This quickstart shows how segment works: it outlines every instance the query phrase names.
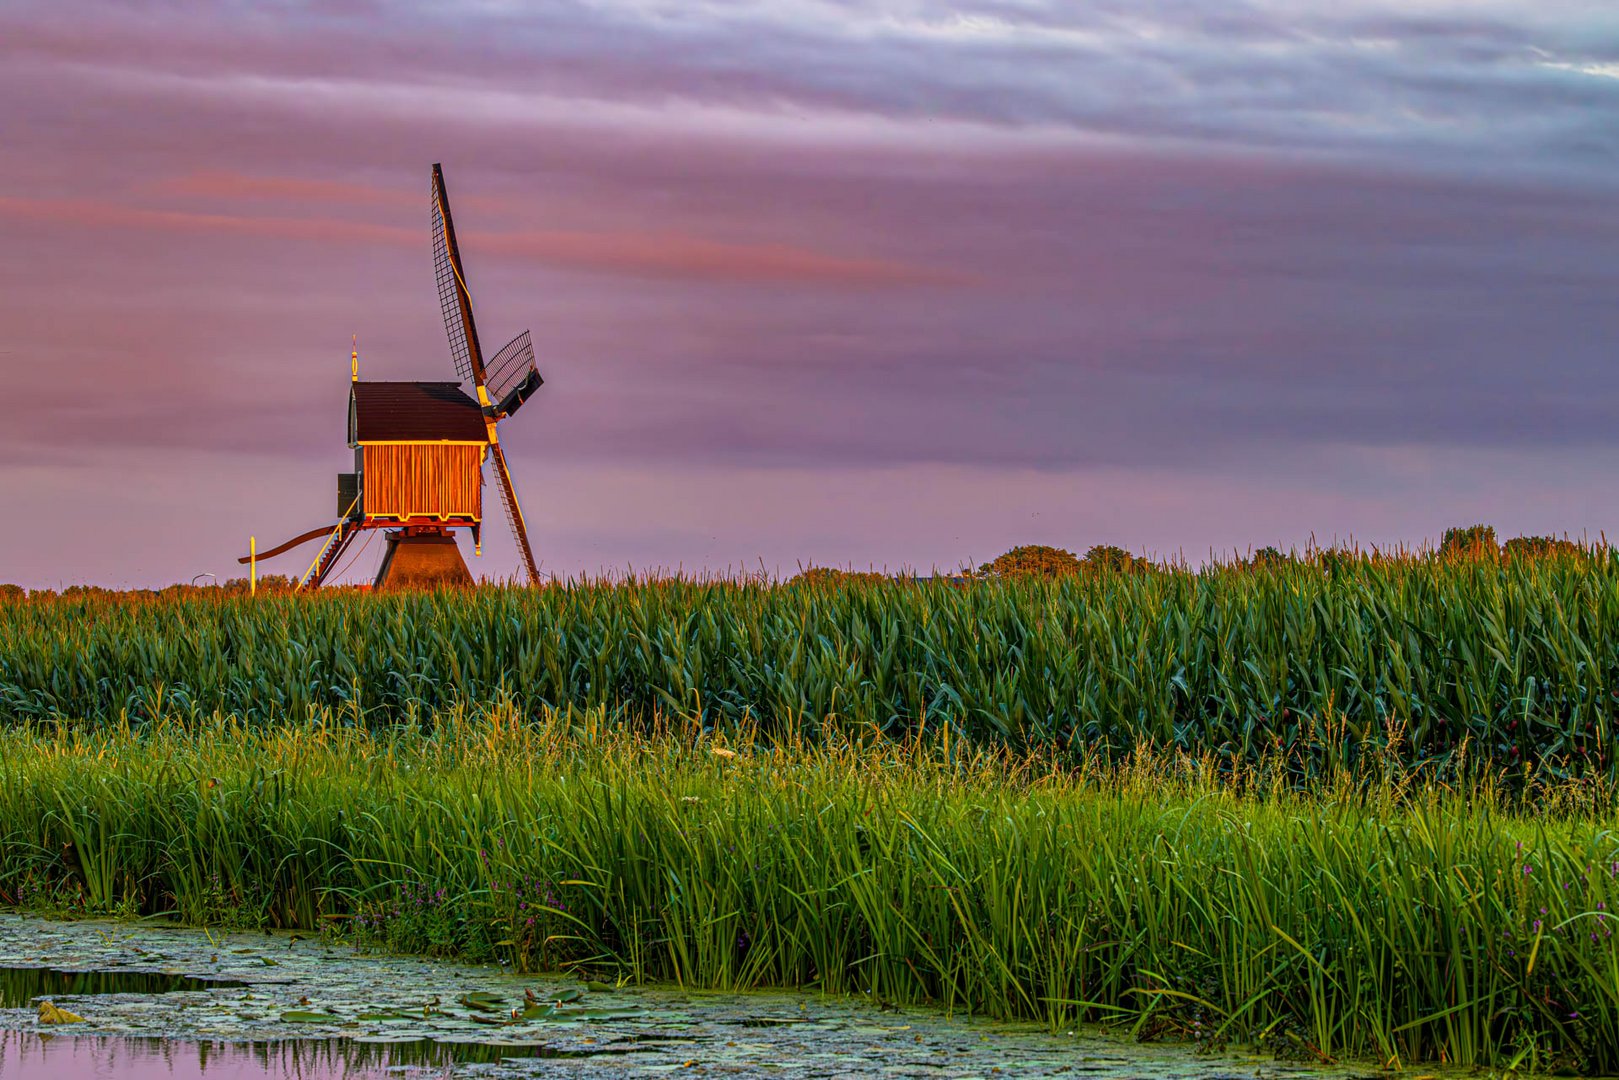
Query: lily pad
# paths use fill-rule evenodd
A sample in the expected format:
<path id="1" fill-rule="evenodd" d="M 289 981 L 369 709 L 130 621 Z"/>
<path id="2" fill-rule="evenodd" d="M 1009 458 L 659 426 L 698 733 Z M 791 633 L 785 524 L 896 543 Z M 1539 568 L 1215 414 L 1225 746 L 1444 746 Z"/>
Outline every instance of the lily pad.
<path id="1" fill-rule="evenodd" d="M 644 1010 L 626 1007 L 620 1008 L 602 1007 L 604 1008 L 584 1008 L 566 1011 L 565 1015 L 571 1019 L 585 1021 L 605 1021 L 643 1019 L 648 1015 Z"/>
<path id="2" fill-rule="evenodd" d="M 481 991 L 477 991 L 459 996 L 456 1001 L 470 1008 L 485 1012 L 494 1012 L 503 1011 L 505 1007 L 504 999 L 497 995 Z"/>
<path id="3" fill-rule="evenodd" d="M 396 1010 L 378 1010 L 358 1014 L 355 1018 L 360 1021 L 375 1022 L 410 1021 L 419 1019 L 419 1017 Z"/>

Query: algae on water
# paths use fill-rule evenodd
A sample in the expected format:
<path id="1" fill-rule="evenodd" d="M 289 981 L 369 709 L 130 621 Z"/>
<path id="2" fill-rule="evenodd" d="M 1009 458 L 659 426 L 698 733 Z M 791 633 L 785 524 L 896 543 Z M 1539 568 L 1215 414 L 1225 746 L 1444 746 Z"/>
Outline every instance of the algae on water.
<path id="1" fill-rule="evenodd" d="M 897 1014 L 862 999 L 787 993 L 730 994 L 587 984 L 557 976 L 535 979 L 492 968 L 361 953 L 341 945 L 255 931 L 228 937 L 156 923 L 59 922 L 0 913 L 0 966 L 47 967 L 61 971 L 153 973 L 207 980 L 197 989 L 163 992 L 56 995 L 49 1005 L 74 1017 L 73 1034 L 265 1045 L 297 1044 L 367 1063 L 440 1062 L 473 1076 L 630 1076 L 693 1071 L 778 1077 L 1039 1077 L 1082 1074 L 1097 1077 L 1302 1076 L 1343 1077 L 1353 1072 L 1308 1069 L 1251 1056 L 1198 1056 L 1187 1046 L 1140 1045 L 1096 1034 L 1054 1034 L 1033 1026 L 990 1023 L 918 1009 Z M 0 1026 L 24 1038 L 48 1022 L 38 1006 L 0 1008 Z M 423 1056 L 422 1046 L 440 1047 L 441 1057 Z"/>

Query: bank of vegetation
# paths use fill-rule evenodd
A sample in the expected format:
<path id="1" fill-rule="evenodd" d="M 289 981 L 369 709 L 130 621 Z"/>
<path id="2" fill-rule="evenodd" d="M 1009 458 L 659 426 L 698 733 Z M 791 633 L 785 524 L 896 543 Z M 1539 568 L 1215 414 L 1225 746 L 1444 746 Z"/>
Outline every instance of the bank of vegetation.
<path id="1" fill-rule="evenodd" d="M 0 733 L 0 901 L 44 910 L 129 915 L 171 913 L 201 925 L 317 927 L 362 943 L 587 974 L 727 988 L 802 986 L 1070 1026 L 1096 1020 L 1152 1037 L 1260 1043 L 1311 1061 L 1366 1055 L 1388 1064 L 1442 1061 L 1619 1070 L 1619 953 L 1611 917 L 1619 892 L 1612 788 L 1540 774 L 1525 791 L 1408 768 L 1397 749 L 1297 786 L 1298 764 L 1283 753 L 1235 769 L 1212 753 L 1139 752 L 1127 761 L 1068 768 L 1049 757 L 966 745 L 948 732 L 896 742 L 874 732 L 812 741 L 765 740 L 744 730 L 708 734 L 686 718 L 637 733 L 597 711 L 528 714 L 505 708 L 369 729 L 335 713 L 292 724 L 170 720 L 144 725 L 15 726 Z"/>
<path id="2" fill-rule="evenodd" d="M 1068 1025 L 1092 1020 L 1211 1043 L 1254 1040 L 1314 1061 L 1348 1056 L 1619 1071 L 1619 957 L 1609 920 L 1619 888 L 1614 713 L 1619 697 L 1619 562 L 1606 547 L 1509 540 L 1477 527 L 1452 531 L 1434 553 L 1271 552 L 1204 569 L 1150 564 L 1118 548 L 1024 549 L 961 575 L 925 580 L 815 570 L 791 582 L 644 580 L 404 594 L 177 589 L 155 594 L 0 594 L 0 902 L 56 912 L 178 916 L 194 923 L 315 928 L 391 948 L 705 987 L 808 986 Z"/>

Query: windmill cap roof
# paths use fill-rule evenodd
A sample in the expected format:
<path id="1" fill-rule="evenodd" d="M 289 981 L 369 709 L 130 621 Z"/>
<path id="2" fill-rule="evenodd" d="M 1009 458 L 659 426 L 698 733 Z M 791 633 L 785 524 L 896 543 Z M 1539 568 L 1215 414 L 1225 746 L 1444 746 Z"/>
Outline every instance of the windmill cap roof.
<path id="1" fill-rule="evenodd" d="M 454 382 L 418 382 L 360 381 L 351 384 L 350 443 L 420 441 L 487 442 L 487 430 L 480 406 Z"/>

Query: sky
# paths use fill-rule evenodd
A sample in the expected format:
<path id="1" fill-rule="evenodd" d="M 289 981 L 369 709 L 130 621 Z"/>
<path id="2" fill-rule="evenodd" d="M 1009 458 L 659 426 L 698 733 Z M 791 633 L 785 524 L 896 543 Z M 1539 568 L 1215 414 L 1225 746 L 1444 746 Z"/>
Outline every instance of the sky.
<path id="1" fill-rule="evenodd" d="M 428 196 L 430 164 L 443 161 L 483 342 L 531 329 L 546 385 L 502 433 L 542 570 L 557 578 L 629 572 L 789 573 L 808 565 L 949 570 L 1022 544 L 1109 545 L 1194 562 L 1274 544 L 1416 545 L 1475 520 L 1514 534 L 1619 535 L 1619 7 L 1609 2 L 1198 0 L 909 2 L 633 0 L 434 4 L 9 1 L 0 5 L 0 563 L 0 582 L 137 587 L 236 575 L 250 535 L 264 548 L 333 518 L 336 472 L 352 465 L 344 431 L 351 334 L 366 378 L 454 379 L 433 286 Z M 473 572 L 499 580 L 517 572 L 514 546 L 495 520 Z M 355 554 L 345 579 L 370 580 L 382 543 Z M 260 568 L 299 574 L 312 546 Z"/>

